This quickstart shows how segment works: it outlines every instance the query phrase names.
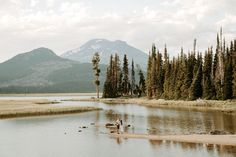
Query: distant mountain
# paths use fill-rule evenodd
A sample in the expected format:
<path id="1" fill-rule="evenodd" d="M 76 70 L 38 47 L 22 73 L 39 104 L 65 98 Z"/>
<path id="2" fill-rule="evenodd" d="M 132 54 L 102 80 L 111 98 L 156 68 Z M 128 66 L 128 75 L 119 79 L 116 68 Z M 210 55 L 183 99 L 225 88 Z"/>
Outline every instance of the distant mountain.
<path id="1" fill-rule="evenodd" d="M 92 65 L 89 63 L 81 63 L 74 61 L 62 58 L 58 56 L 52 51 L 46 48 L 39 48 L 32 51 L 26 53 L 20 54 L 5 62 L 0 64 L 0 93 L 9 93 L 42 92 L 90 92 L 95 91 L 93 83 L 93 76 Z M 104 81 L 105 71 L 106 68 L 105 65 L 101 65 L 102 76 L 101 77 L 102 85 Z"/>
<path id="2" fill-rule="evenodd" d="M 113 54 L 117 53 L 120 57 L 121 60 L 123 60 L 124 53 L 125 55 L 126 53 L 130 63 L 131 65 L 131 63 L 132 58 L 135 62 L 135 64 L 138 64 L 146 70 L 147 61 L 148 59 L 148 55 L 140 50 L 129 45 L 126 42 L 118 40 L 114 41 L 110 41 L 105 39 L 94 39 L 89 41 L 80 47 L 76 49 L 71 50 L 61 55 L 61 57 L 69 59 L 78 61 L 82 63 L 86 63 L 91 62 L 92 57 L 95 52 L 99 52 L 101 60 L 101 64 L 108 64 L 109 62 L 110 55 Z"/>

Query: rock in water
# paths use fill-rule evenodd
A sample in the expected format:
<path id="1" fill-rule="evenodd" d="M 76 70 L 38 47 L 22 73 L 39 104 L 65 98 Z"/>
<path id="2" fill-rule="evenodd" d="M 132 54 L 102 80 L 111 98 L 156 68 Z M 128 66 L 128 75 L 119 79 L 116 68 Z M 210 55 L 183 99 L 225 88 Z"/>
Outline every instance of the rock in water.
<path id="1" fill-rule="evenodd" d="M 209 132 L 209 134 L 214 135 L 223 135 L 227 134 L 227 132 L 219 130 L 213 130 Z"/>
<path id="2" fill-rule="evenodd" d="M 112 127 L 116 125 L 111 123 L 107 123 L 106 122 L 105 127 Z"/>

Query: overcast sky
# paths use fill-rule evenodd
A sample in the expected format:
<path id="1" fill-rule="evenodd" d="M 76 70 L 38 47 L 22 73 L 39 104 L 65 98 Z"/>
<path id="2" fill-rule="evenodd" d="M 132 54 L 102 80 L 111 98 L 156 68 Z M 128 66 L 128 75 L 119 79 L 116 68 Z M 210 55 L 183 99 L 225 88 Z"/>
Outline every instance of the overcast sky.
<path id="1" fill-rule="evenodd" d="M 209 46 L 215 44 L 216 34 L 222 25 L 226 41 L 236 38 L 236 0 L 0 0 L 0 62 L 4 61 L 14 56 L 19 53 L 25 52 L 40 47 L 46 47 L 51 49 L 59 55 L 66 51 L 80 46 L 87 41 L 94 38 L 105 38 L 109 40 L 123 40 L 131 45 L 144 51 L 147 53 L 153 43 L 156 43 L 159 49 L 163 49 L 165 42 L 171 54 L 177 54 L 183 45 L 185 52 L 192 48 L 194 38 L 197 38 L 197 45 L 199 50 L 204 50 Z"/>

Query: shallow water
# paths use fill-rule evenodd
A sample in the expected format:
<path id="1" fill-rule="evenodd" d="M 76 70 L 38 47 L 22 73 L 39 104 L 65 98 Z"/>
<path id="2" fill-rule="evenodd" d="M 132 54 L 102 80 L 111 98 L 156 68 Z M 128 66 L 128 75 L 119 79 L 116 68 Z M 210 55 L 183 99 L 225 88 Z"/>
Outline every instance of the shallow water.
<path id="1" fill-rule="evenodd" d="M 62 103 L 54 105 L 87 106 L 95 106 L 103 108 L 104 110 L 70 115 L 49 116 L 22 118 L 0 120 L 0 157 L 63 157 L 73 157 L 77 156 L 86 157 L 134 156 L 139 157 L 148 156 L 177 157 L 175 156 L 188 157 L 217 157 L 221 156 L 228 157 L 232 157 L 236 156 L 236 147 L 226 147 L 214 145 L 193 144 L 170 142 L 163 142 L 140 139 L 123 139 L 112 138 L 107 135 L 108 130 L 103 127 L 98 127 L 90 124 L 103 125 L 108 122 L 114 122 L 117 116 L 121 117 L 126 125 L 130 123 L 131 127 L 126 129 L 127 132 L 157 134 L 185 134 L 207 132 L 211 130 L 222 130 L 236 134 L 236 115 L 212 111 L 206 112 L 182 110 L 164 109 L 151 108 L 135 105 L 109 105 L 101 103 L 91 102 L 82 102 L 62 101 Z M 34 97 L 35 99 L 44 98 L 57 101 L 74 98 L 75 97 Z M 11 97 L 11 99 L 26 99 L 23 97 Z M 89 128 L 83 129 L 79 128 L 86 125 Z M 0 99 L 10 99 L 2 97 Z M 82 132 L 77 131 L 82 130 Z"/>

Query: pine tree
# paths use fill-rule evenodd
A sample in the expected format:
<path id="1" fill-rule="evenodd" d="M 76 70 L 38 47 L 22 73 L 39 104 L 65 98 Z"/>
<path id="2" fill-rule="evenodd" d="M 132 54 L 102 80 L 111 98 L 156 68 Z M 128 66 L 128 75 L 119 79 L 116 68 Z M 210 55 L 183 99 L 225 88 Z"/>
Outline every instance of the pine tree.
<path id="1" fill-rule="evenodd" d="M 157 60 L 156 56 L 157 56 L 156 52 L 156 48 L 154 44 L 152 47 L 152 58 L 151 56 L 152 61 L 151 66 L 152 64 L 151 69 L 151 75 L 150 79 L 151 78 L 150 82 L 151 90 L 151 95 L 154 99 L 156 97 L 157 87 Z"/>
<path id="2" fill-rule="evenodd" d="M 118 90 L 117 93 L 118 91 L 117 95 L 119 96 L 123 96 L 123 74 L 121 71 L 119 75 L 118 86 Z"/>
<path id="3" fill-rule="evenodd" d="M 234 48 L 233 47 L 232 57 L 233 71 L 233 97 L 236 98 L 236 40 L 234 40 L 234 44 L 230 44 L 235 46 L 233 46 Z"/>
<path id="4" fill-rule="evenodd" d="M 214 82 L 216 94 L 216 99 L 223 99 L 223 94 L 224 96 L 223 92 L 224 80 L 224 70 L 225 72 L 224 63 L 224 56 L 223 51 L 224 53 L 222 42 L 222 29 L 221 28 L 220 34 L 220 39 L 218 34 L 217 36 L 217 43 L 215 60 L 214 67 Z"/>
<path id="5" fill-rule="evenodd" d="M 213 59 L 212 49 L 208 49 L 208 52 L 205 53 L 203 69 L 203 97 L 206 99 L 210 99 L 214 98 L 214 88 L 212 74 L 212 57 Z"/>
<path id="6" fill-rule="evenodd" d="M 119 57 L 116 53 L 113 61 L 113 76 L 114 74 L 113 79 L 113 89 L 114 93 L 117 93 L 114 95 L 118 96 L 119 94 L 118 88 L 119 80 L 120 72 L 121 74 L 120 61 Z"/>
<path id="7" fill-rule="evenodd" d="M 135 78 L 135 74 L 134 63 L 132 59 L 131 70 L 131 95 L 135 94 L 134 93 L 135 87 L 136 87 Z"/>
<path id="8" fill-rule="evenodd" d="M 146 85 L 146 94 L 148 98 L 151 98 L 152 96 L 152 94 L 151 89 L 152 91 L 151 84 L 151 80 L 152 72 L 151 74 L 152 62 L 152 58 L 149 52 L 148 62 L 147 69 Z"/>
<path id="9" fill-rule="evenodd" d="M 178 74 L 177 76 L 178 72 L 179 64 L 178 60 L 175 59 L 175 57 L 173 57 L 171 67 L 170 83 L 169 93 L 168 96 L 169 99 L 175 99 L 175 93 L 177 78 Z"/>
<path id="10" fill-rule="evenodd" d="M 169 57 L 167 51 L 166 45 L 165 44 L 164 55 L 164 70 L 163 68 L 164 78 L 163 93 L 163 97 L 167 99 L 169 99 L 169 92 L 171 81 L 171 66 L 169 61 Z"/>
<path id="11" fill-rule="evenodd" d="M 142 96 L 142 94 L 145 94 L 146 89 L 145 78 L 143 73 L 142 70 L 139 70 L 139 88 L 141 93 L 138 95 Z"/>
<path id="12" fill-rule="evenodd" d="M 232 99 L 233 95 L 233 81 L 232 83 L 233 79 L 233 73 L 232 60 L 232 56 L 231 52 L 233 51 L 233 47 L 231 44 L 231 48 L 230 52 L 228 48 L 227 47 L 226 54 L 226 60 L 225 75 L 225 79 L 224 83 L 225 81 L 224 92 L 224 99 Z"/>
<path id="13" fill-rule="evenodd" d="M 109 76 L 109 68 L 107 68 L 106 77 L 106 79 L 104 83 L 103 92 L 103 98 L 107 98 L 111 97 L 111 84 Z"/>
<path id="14" fill-rule="evenodd" d="M 114 79 L 115 77 L 114 68 L 114 64 L 113 55 L 111 55 L 110 58 L 110 62 L 107 68 L 106 79 L 104 84 L 103 95 L 104 98 L 112 98 L 117 97 L 117 91 L 115 90 L 115 86 L 117 86 L 113 83 L 115 83 Z"/>
<path id="15" fill-rule="evenodd" d="M 182 85 L 181 92 L 182 93 L 181 96 L 184 100 L 185 99 L 189 98 L 189 89 L 192 83 L 193 79 L 194 68 L 196 60 L 195 56 L 196 52 L 196 45 L 197 39 L 194 39 L 193 50 L 191 53 L 188 53 L 188 57 L 189 58 L 185 59 L 185 71 L 186 73 L 183 86 Z"/>
<path id="16" fill-rule="evenodd" d="M 181 90 L 183 90 L 182 86 L 184 85 L 184 80 L 183 82 L 185 75 L 185 59 L 186 57 L 183 52 L 183 48 L 181 48 L 181 54 L 180 59 L 178 56 L 178 69 L 176 69 L 177 71 L 176 81 L 175 92 L 175 99 L 179 99 L 183 98 L 181 96 L 181 93 L 182 95 Z"/>
<path id="17" fill-rule="evenodd" d="M 123 66 L 123 94 L 125 95 L 129 95 L 130 86 L 129 77 L 128 61 L 126 54 L 124 55 Z"/>
<path id="18" fill-rule="evenodd" d="M 180 86 L 181 95 L 181 99 L 187 99 L 189 94 L 189 89 L 191 85 L 193 77 L 193 66 L 191 65 L 195 65 L 191 62 L 191 58 L 190 53 L 189 54 L 188 59 L 185 54 L 183 60 L 181 68 L 183 73 L 185 74 L 183 79 L 185 80 L 182 80 L 183 83 L 181 87 Z"/>
<path id="19" fill-rule="evenodd" d="M 101 72 L 99 67 L 100 57 L 98 52 L 96 52 L 93 57 L 92 60 L 93 68 L 95 79 L 94 83 L 96 87 L 97 94 L 97 98 L 99 98 L 99 87 L 100 83 L 99 79 L 100 73 Z"/>
<path id="20" fill-rule="evenodd" d="M 202 97 L 202 59 L 200 54 L 198 55 L 197 64 L 195 66 L 196 68 L 194 69 L 198 69 L 195 75 L 194 74 L 194 79 L 190 87 L 189 96 L 190 99 L 192 100 L 196 100 L 198 98 Z"/>
<path id="21" fill-rule="evenodd" d="M 157 82 L 156 80 L 157 84 L 157 88 L 155 96 L 156 94 L 156 98 L 161 98 L 161 97 L 163 93 L 164 87 L 163 88 L 164 82 L 164 76 L 163 65 L 162 54 L 158 52 L 157 53 L 157 64 L 156 62 L 157 66 L 156 64 L 157 68 Z"/>

